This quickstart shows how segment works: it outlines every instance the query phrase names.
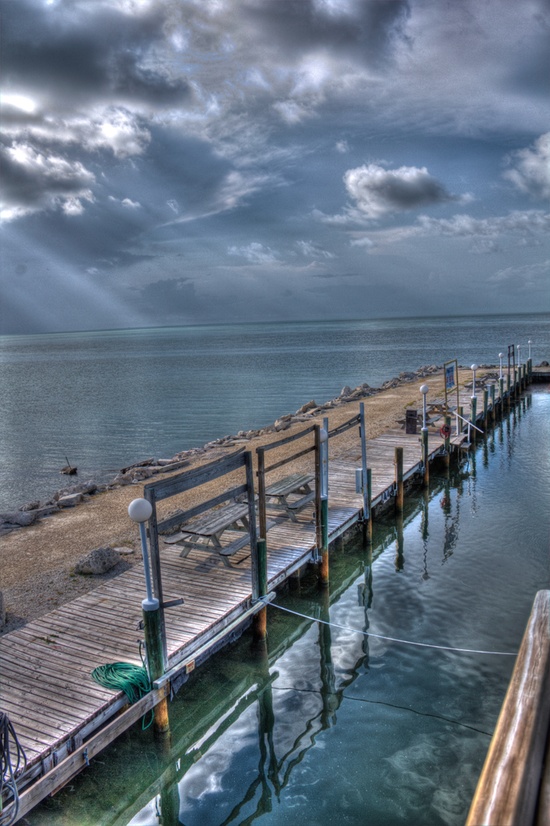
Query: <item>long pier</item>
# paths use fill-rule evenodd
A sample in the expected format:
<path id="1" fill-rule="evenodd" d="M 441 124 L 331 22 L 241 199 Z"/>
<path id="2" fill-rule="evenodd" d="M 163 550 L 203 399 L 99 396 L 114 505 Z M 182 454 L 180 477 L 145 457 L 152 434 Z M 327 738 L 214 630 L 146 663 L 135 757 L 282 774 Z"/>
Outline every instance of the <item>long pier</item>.
<path id="1" fill-rule="evenodd" d="M 186 550 L 191 534 L 184 531 L 181 541 L 172 541 L 183 512 L 158 509 L 149 525 L 154 590 L 161 603 L 164 658 L 162 674 L 153 675 L 153 689 L 131 706 L 123 692 L 101 687 L 90 675 L 97 666 L 122 661 L 141 666 L 140 642 L 143 636 L 142 600 L 149 586 L 142 566 L 137 566 L 81 597 L 0 638 L 0 710 L 7 716 L 27 757 L 26 766 L 16 774 L 18 810 L 14 811 L 13 797 L 7 787 L 0 824 L 16 822 L 47 796 L 55 792 L 89 764 L 90 760 L 149 711 L 164 702 L 171 691 L 177 691 L 189 673 L 220 648 L 237 637 L 265 608 L 265 601 L 275 589 L 311 562 L 322 566 L 330 545 L 352 528 L 360 526 L 367 532 L 380 508 L 398 507 L 407 483 L 426 484 L 430 463 L 468 449 L 497 416 L 505 415 L 534 375 L 527 367 L 508 380 L 457 390 L 454 412 L 441 408 L 441 399 L 426 400 L 425 417 L 413 428 L 405 416 L 402 429 L 393 429 L 374 439 L 366 439 L 364 421 L 355 416 L 346 426 L 358 436 L 339 450 L 338 441 L 345 428 L 308 428 L 297 453 L 289 457 L 290 442 L 301 435 L 279 441 L 284 458 L 268 466 L 255 464 L 261 494 L 256 495 L 249 462 L 246 483 L 234 485 L 235 468 L 231 466 L 229 494 L 238 500 L 247 491 L 251 517 L 259 507 L 259 533 L 247 523 L 248 539 L 229 525 L 231 556 L 223 557 L 223 548 L 195 542 Z M 313 461 L 314 490 L 309 494 L 307 485 L 280 509 L 271 507 L 282 500 L 271 497 L 260 467 L 272 467 L 280 477 L 284 463 L 301 473 Z M 153 504 L 173 494 L 178 505 L 193 482 L 204 483 L 208 476 L 190 472 L 147 486 L 146 495 Z M 259 572 L 255 547 L 266 543 L 265 570 Z M 225 497 L 219 495 L 212 500 L 218 507 Z M 455 422 L 449 433 L 449 414 Z"/>

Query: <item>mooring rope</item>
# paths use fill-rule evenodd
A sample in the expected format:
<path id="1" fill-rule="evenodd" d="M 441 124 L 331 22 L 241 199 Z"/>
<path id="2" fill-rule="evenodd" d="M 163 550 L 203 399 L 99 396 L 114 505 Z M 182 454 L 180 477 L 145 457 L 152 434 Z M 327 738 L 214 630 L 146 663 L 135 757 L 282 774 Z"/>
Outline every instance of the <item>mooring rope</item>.
<path id="1" fill-rule="evenodd" d="M 0 765 L 1 769 L 0 784 L 0 822 L 5 826 L 9 826 L 16 821 L 19 810 L 19 797 L 16 780 L 17 774 L 24 770 L 27 764 L 27 759 L 24 751 L 17 737 L 14 727 L 5 713 L 0 711 Z M 5 812 L 2 806 L 4 789 L 10 790 L 12 799 L 7 805 L 13 807 L 6 820 L 4 818 Z M 15 745 L 15 760 L 11 757 L 10 740 Z"/>
<path id="2" fill-rule="evenodd" d="M 118 691 L 123 691 L 132 705 L 152 690 L 148 673 L 145 667 L 123 662 L 116 662 L 102 665 L 95 668 L 91 675 L 96 682 L 104 687 Z M 151 724 L 155 715 L 152 709 L 149 721 L 145 724 L 145 716 L 142 721 L 142 728 L 146 730 Z"/>
<path id="3" fill-rule="evenodd" d="M 265 604 L 301 618 L 309 620 L 313 622 L 318 622 L 335 628 L 360 634 L 364 636 L 407 645 L 461 653 L 488 655 L 509 656 L 517 656 L 517 652 L 509 652 L 463 648 L 433 644 L 396 638 L 342 625 L 310 616 L 290 609 L 273 602 L 269 602 L 264 598 L 260 598 Z"/>

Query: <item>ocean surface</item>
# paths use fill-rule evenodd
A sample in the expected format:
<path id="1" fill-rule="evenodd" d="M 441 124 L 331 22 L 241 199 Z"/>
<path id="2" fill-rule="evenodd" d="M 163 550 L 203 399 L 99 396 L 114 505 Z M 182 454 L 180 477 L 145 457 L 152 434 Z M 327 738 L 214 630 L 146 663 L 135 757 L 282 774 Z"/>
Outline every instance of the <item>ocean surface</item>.
<path id="1" fill-rule="evenodd" d="M 548 479 L 550 475 L 550 394 L 547 387 L 535 386 L 456 469 L 431 468 L 431 490 L 406 495 L 404 517 L 375 520 L 372 552 L 357 539 L 332 552 L 330 588 L 320 591 L 313 577 L 305 577 L 268 608 L 268 658 L 253 657 L 248 634 L 195 671 L 170 704 L 172 739 L 169 753 L 156 749 L 151 732 L 138 725 L 91 761 L 91 767 L 25 818 L 30 826 L 290 826 L 405 826 L 463 826 L 509 679 L 536 591 L 550 587 Z M 398 643 L 394 638 L 446 649 Z"/>
<path id="2" fill-rule="evenodd" d="M 506 353 L 509 344 L 520 345 L 522 361 L 528 354 L 528 343 L 531 339 L 533 363 L 550 359 L 550 314 L 523 315 L 223 325 L 0 337 L 0 514 L 35 499 L 44 500 L 72 481 L 58 472 L 67 462 L 78 467 L 78 480 L 108 481 L 120 468 L 148 457 L 169 458 L 180 451 L 199 446 L 218 437 L 268 425 L 283 414 L 292 413 L 312 398 L 319 404 L 337 396 L 345 384 L 354 387 L 365 382 L 375 387 L 402 372 L 454 359 L 467 366 L 475 362 L 497 364 L 499 351 Z"/>

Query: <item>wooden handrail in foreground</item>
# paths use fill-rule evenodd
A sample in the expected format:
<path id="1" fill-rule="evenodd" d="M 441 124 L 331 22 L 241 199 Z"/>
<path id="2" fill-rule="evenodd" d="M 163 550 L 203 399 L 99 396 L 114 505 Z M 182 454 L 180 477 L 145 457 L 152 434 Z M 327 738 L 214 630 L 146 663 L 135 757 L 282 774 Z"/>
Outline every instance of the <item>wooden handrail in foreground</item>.
<path id="1" fill-rule="evenodd" d="M 531 826 L 534 820 L 541 777 L 550 713 L 550 590 L 537 592 L 510 682 L 465 826 Z"/>

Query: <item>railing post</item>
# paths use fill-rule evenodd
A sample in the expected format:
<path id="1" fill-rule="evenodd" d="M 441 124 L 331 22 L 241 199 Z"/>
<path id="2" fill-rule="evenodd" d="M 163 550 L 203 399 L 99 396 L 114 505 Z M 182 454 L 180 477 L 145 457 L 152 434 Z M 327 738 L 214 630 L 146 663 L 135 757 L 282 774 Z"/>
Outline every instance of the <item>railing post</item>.
<path id="1" fill-rule="evenodd" d="M 451 427 L 451 419 L 449 415 L 445 415 L 445 419 L 446 433 L 444 445 L 445 453 L 445 466 L 448 467 L 450 466 L 450 459 L 451 445 L 450 441 Z"/>
<path id="2" fill-rule="evenodd" d="M 427 394 L 429 390 L 428 385 L 422 385 L 420 388 L 423 398 L 423 415 L 422 438 L 422 451 L 423 473 L 423 484 L 426 488 L 429 484 L 429 457 L 428 438 L 427 415 Z"/>

